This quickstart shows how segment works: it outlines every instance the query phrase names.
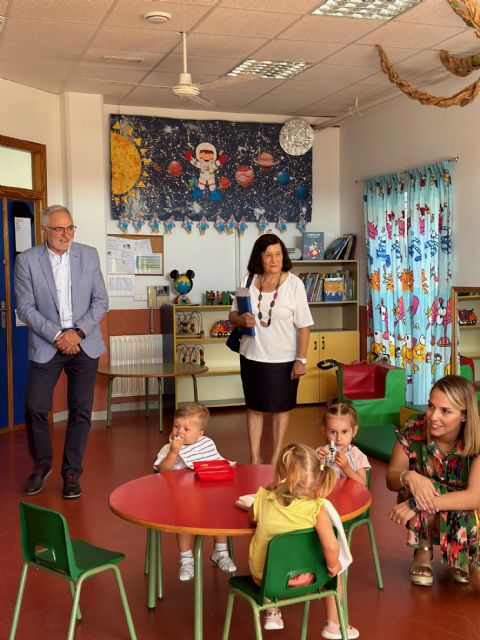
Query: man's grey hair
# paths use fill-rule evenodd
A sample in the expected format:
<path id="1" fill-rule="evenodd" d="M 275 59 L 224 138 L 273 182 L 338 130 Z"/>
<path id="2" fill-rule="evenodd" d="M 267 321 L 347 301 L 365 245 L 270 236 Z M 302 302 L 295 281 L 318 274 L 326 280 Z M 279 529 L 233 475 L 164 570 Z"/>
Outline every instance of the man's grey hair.
<path id="1" fill-rule="evenodd" d="M 41 226 L 45 227 L 48 226 L 48 221 L 49 223 L 50 216 L 57 212 L 62 211 L 66 212 L 69 215 L 73 223 L 73 218 L 68 208 L 62 205 L 51 205 L 43 210 L 40 217 Z"/>

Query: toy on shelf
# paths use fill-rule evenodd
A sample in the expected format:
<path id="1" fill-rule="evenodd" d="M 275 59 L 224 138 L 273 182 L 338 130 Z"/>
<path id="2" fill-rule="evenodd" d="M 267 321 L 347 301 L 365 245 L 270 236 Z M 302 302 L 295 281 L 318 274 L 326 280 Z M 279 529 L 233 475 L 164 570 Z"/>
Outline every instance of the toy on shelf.
<path id="1" fill-rule="evenodd" d="M 226 291 L 216 292 L 212 290 L 205 292 L 205 303 L 207 306 L 216 305 L 232 305 L 233 296 L 230 292 Z"/>
<path id="2" fill-rule="evenodd" d="M 210 332 L 211 337 L 228 337 L 232 331 L 232 327 L 229 320 L 219 320 L 212 325 Z"/>
<path id="3" fill-rule="evenodd" d="M 470 325 L 476 325 L 478 320 L 477 316 L 473 309 L 459 309 L 458 311 L 459 319 L 459 323 L 461 326 Z"/>
<path id="4" fill-rule="evenodd" d="M 185 312 L 180 312 L 176 314 L 177 328 L 177 333 L 178 335 L 194 337 L 202 337 L 204 334 L 202 319 L 202 315 L 197 311 L 187 313 Z"/>
<path id="5" fill-rule="evenodd" d="M 203 346 L 198 344 L 192 345 L 182 343 L 177 345 L 176 351 L 177 355 L 177 361 L 181 364 L 197 364 L 201 366 L 205 366 L 204 351 Z"/>
<path id="6" fill-rule="evenodd" d="M 174 301 L 175 304 L 181 304 L 190 305 L 191 302 L 187 295 L 191 290 L 193 286 L 193 279 L 196 275 L 192 270 L 188 270 L 181 275 L 178 270 L 171 270 L 170 275 L 173 281 L 173 287 L 178 294 Z"/>

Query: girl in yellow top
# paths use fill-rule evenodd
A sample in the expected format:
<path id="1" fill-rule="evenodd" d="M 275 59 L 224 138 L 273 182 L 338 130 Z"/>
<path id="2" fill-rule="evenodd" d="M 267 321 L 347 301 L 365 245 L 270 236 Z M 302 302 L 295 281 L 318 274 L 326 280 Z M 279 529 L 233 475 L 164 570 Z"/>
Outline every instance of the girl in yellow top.
<path id="1" fill-rule="evenodd" d="M 281 452 L 276 466 L 274 480 L 269 489 L 260 488 L 250 509 L 250 517 L 257 526 L 249 548 L 249 565 L 252 576 L 257 585 L 261 583 L 268 544 L 273 537 L 278 534 L 310 527 L 315 527 L 322 545 L 329 574 L 335 576 L 347 568 L 352 560 L 340 519 L 332 504 L 325 498 L 331 491 L 336 481 L 336 474 L 331 468 L 325 467 L 312 448 L 302 444 L 293 443 L 286 446 Z M 321 634 L 323 638 L 332 640 L 341 639 L 341 635 L 335 603 L 333 596 L 324 599 L 326 612 L 326 621 Z M 283 622 L 279 608 L 272 608 L 264 612 L 264 629 L 283 629 Z M 297 586 L 311 583 L 313 577 L 309 573 L 295 578 Z M 353 627 L 347 626 L 348 639 L 359 638 L 359 631 Z M 337 530 L 338 540 L 334 532 L 334 525 Z"/>

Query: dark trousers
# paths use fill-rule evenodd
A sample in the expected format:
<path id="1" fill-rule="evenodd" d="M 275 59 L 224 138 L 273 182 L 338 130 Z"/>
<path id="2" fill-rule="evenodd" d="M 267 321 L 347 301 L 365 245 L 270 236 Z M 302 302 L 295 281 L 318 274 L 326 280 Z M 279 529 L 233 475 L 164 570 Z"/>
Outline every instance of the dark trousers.
<path id="1" fill-rule="evenodd" d="M 52 464 L 52 450 L 48 422 L 48 414 L 51 410 L 54 388 L 63 369 L 67 377 L 68 418 L 61 471 L 63 478 L 70 473 L 82 474 L 82 461 L 90 429 L 96 373 L 98 366 L 98 358 L 92 359 L 81 350 L 76 355 L 65 355 L 59 352 L 47 363 L 30 362 L 25 397 L 25 418 L 30 454 L 37 465 Z"/>

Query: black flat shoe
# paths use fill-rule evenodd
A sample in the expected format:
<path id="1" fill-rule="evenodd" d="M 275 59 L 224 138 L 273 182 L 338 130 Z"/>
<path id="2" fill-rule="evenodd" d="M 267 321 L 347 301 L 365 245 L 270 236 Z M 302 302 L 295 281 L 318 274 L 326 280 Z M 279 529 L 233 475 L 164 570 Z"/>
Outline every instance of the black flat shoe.
<path id="1" fill-rule="evenodd" d="M 66 499 L 72 499 L 80 497 L 82 494 L 80 485 L 78 481 L 78 474 L 68 474 L 64 479 L 62 497 Z"/>
<path id="2" fill-rule="evenodd" d="M 52 472 L 52 467 L 47 464 L 42 465 L 37 465 L 34 469 L 33 473 L 28 477 L 24 490 L 24 494 L 30 496 L 34 495 L 42 491 L 44 487 L 44 483 L 46 479 Z"/>

